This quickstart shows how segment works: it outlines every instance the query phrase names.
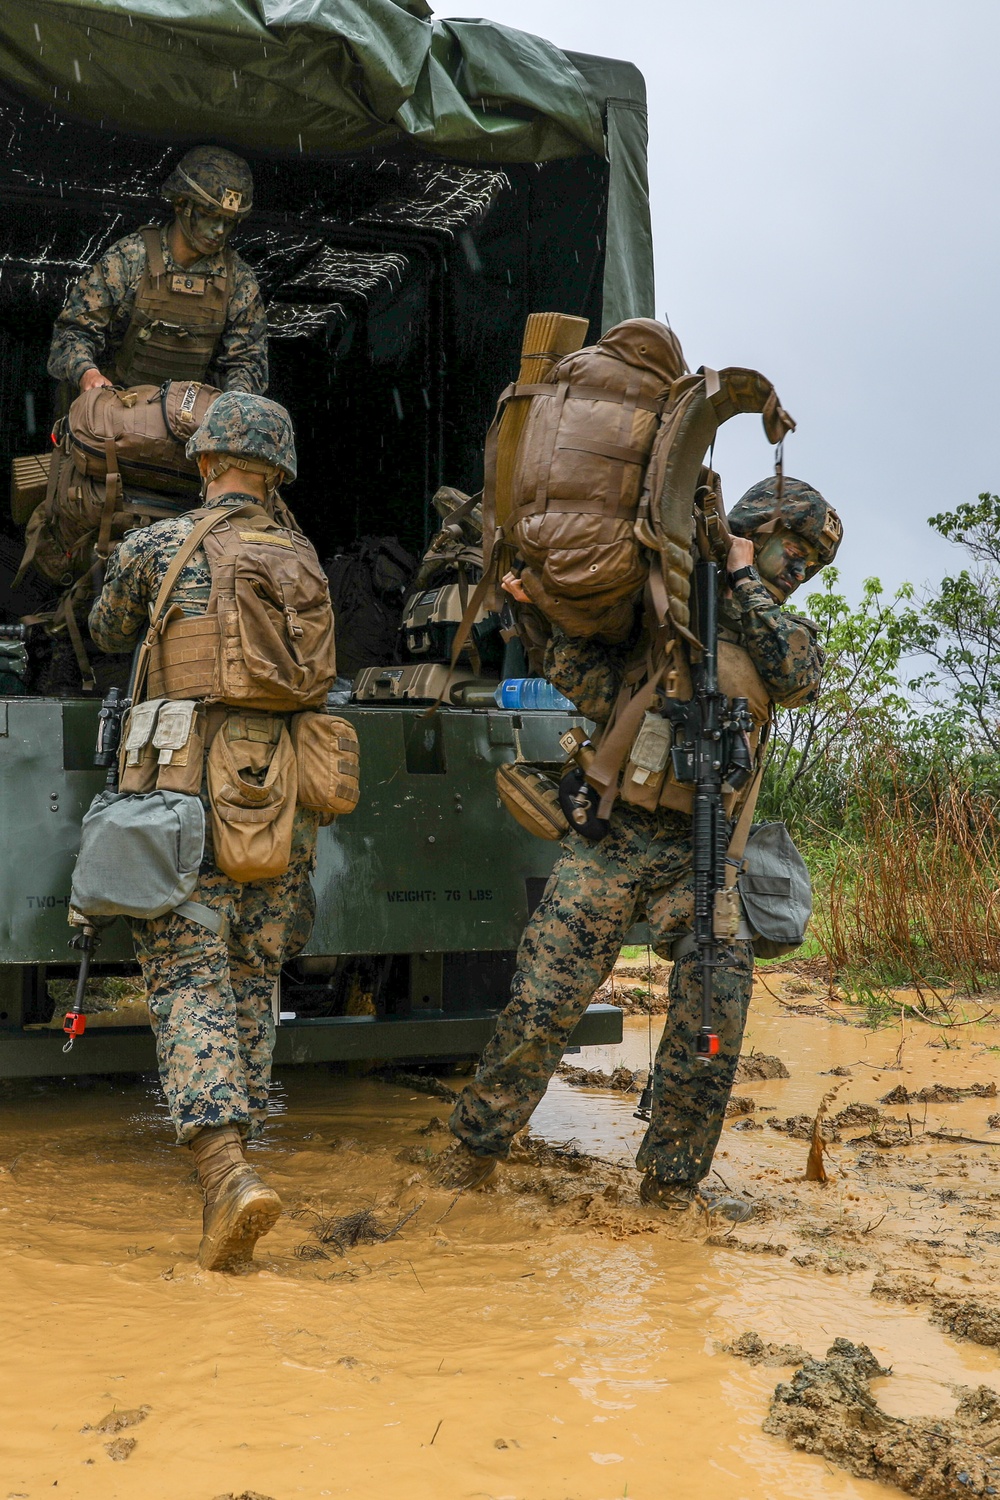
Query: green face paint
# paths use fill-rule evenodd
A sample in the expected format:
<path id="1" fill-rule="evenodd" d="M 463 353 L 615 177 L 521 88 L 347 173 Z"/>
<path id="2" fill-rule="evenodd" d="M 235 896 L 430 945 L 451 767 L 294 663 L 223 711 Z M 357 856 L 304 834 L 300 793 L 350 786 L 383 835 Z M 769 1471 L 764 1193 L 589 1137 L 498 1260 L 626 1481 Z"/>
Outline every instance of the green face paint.
<path id="1" fill-rule="evenodd" d="M 177 216 L 184 239 L 201 255 L 211 255 L 221 250 L 237 221 L 235 217 L 203 209 L 188 200 L 180 206 Z"/>
<path id="2" fill-rule="evenodd" d="M 818 550 L 798 535 L 780 526 L 774 533 L 764 538 L 756 552 L 755 562 L 762 579 L 784 598 L 789 596 L 817 566 L 819 559 Z"/>

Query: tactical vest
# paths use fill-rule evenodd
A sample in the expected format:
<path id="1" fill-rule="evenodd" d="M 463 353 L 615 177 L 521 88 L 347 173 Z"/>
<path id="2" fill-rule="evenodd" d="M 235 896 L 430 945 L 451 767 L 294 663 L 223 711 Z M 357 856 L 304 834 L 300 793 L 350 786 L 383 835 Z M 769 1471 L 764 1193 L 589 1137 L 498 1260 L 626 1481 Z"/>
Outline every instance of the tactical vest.
<path id="1" fill-rule="evenodd" d="M 690 784 L 678 782 L 673 772 L 670 756 L 674 733 L 672 725 L 659 714 L 652 712 L 647 714 L 634 739 L 623 775 L 619 794 L 623 801 L 652 810 L 659 806 L 689 815 L 692 811 L 694 791 Z M 748 737 L 755 764 L 762 733 L 772 714 L 771 697 L 748 652 L 733 633 L 720 629 L 718 648 L 718 680 L 720 692 L 729 698 L 746 697 L 754 728 Z M 675 654 L 677 677 L 675 695 L 682 700 L 692 697 L 690 672 L 685 652 Z M 743 798 L 739 792 L 723 792 L 723 803 L 726 814 L 730 817 Z"/>
<path id="2" fill-rule="evenodd" d="M 238 509 L 214 508 L 192 512 L 196 523 L 168 568 L 152 612 L 152 622 L 142 649 L 143 666 L 148 655 L 148 697 L 207 701 L 243 709 L 284 713 L 323 706 L 336 672 L 333 617 L 328 582 L 311 543 L 302 534 L 279 525 L 254 503 Z M 204 615 L 184 616 L 168 600 L 182 567 L 200 546 L 204 547 L 211 570 L 211 592 Z"/>
<path id="3" fill-rule="evenodd" d="M 204 381 L 227 320 L 233 280 L 233 253 L 224 251 L 225 272 L 212 276 L 190 270 L 167 271 L 161 247 L 161 229 L 148 225 L 140 230 L 146 251 L 146 265 L 137 292 L 131 320 L 113 366 L 112 376 L 116 384 L 127 387 L 145 384 L 159 386 L 166 381 Z"/>

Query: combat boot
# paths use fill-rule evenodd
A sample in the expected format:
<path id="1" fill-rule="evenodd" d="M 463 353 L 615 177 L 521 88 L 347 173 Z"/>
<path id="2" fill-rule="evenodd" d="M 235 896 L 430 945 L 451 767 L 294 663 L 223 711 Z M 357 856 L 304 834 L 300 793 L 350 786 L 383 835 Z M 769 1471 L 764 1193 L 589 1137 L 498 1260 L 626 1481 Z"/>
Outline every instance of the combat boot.
<path id="1" fill-rule="evenodd" d="M 277 1193 L 263 1183 L 245 1158 L 242 1139 L 236 1127 L 228 1125 L 203 1129 L 191 1142 L 199 1179 L 204 1191 L 203 1235 L 198 1252 L 198 1263 L 204 1269 L 218 1271 L 237 1269 L 250 1263 L 256 1241 L 271 1229 L 281 1213 L 281 1202 Z"/>
<path id="2" fill-rule="evenodd" d="M 435 1159 L 430 1168 L 430 1174 L 434 1182 L 440 1187 L 453 1190 L 471 1189 L 484 1183 L 494 1172 L 497 1162 L 495 1157 L 477 1155 L 463 1140 L 457 1140 Z"/>
<path id="3" fill-rule="evenodd" d="M 642 1203 L 669 1213 L 679 1215 L 695 1210 L 717 1214 L 735 1223 L 746 1221 L 754 1212 L 754 1204 L 735 1196 L 683 1183 L 664 1181 L 651 1172 L 647 1172 L 640 1186 L 639 1196 Z"/>

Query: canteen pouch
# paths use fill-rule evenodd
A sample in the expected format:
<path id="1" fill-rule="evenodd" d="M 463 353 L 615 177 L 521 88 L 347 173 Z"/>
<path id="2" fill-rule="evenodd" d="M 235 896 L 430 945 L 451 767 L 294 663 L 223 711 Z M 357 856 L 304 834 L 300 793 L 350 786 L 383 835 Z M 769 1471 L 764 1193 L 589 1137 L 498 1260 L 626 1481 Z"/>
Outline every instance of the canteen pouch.
<path id="1" fill-rule="evenodd" d="M 228 738 L 229 721 L 214 735 L 207 759 L 207 781 L 215 862 L 232 879 L 242 882 L 275 878 L 285 873 L 289 866 L 297 790 L 296 760 L 288 730 L 283 724 L 276 744 L 253 739 Z"/>
<path id="2" fill-rule="evenodd" d="M 201 788 L 205 746 L 205 714 L 196 700 L 165 700 L 161 706 L 152 739 L 152 748 L 156 753 L 156 787 L 197 795 Z"/>
<path id="3" fill-rule="evenodd" d="M 199 798 L 170 791 L 153 790 L 144 796 L 106 791 L 98 793 L 83 819 L 80 849 L 73 872 L 70 905 L 88 918 L 123 915 L 146 920 L 161 916 L 189 900 L 195 888 L 205 847 L 205 810 Z"/>
<path id="4" fill-rule="evenodd" d="M 560 840 L 569 832 L 569 823 L 560 804 L 557 786 L 543 771 L 522 762 L 510 762 L 500 766 L 496 773 L 496 790 L 500 801 L 516 822 L 536 837 L 551 841 Z"/>
<path id="5" fill-rule="evenodd" d="M 119 790 L 126 794 L 138 794 L 152 791 L 157 783 L 156 753 L 153 742 L 159 712 L 166 700 L 154 699 L 134 705 L 130 711 L 119 754 Z"/>
<path id="6" fill-rule="evenodd" d="M 299 806 L 319 811 L 321 824 L 325 826 L 335 817 L 352 813 L 359 799 L 359 746 L 356 731 L 348 721 L 328 714 L 306 712 L 292 716 L 291 737 L 296 759 Z"/>
<path id="7" fill-rule="evenodd" d="M 782 822 L 756 824 L 751 828 L 737 885 L 748 925 L 752 929 L 754 953 L 757 958 L 775 958 L 794 951 L 804 940 L 812 911 L 812 896 L 809 870 Z"/>

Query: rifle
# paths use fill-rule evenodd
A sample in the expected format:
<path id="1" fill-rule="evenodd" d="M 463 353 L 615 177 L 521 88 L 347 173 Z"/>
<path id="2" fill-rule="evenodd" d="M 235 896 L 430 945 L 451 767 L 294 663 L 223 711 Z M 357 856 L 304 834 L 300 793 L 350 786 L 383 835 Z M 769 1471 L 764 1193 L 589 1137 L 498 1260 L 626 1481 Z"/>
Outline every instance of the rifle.
<path id="1" fill-rule="evenodd" d="M 117 793 L 119 776 L 118 754 L 124 717 L 131 705 L 131 698 L 122 696 L 118 687 L 112 687 L 103 701 L 99 715 L 94 766 L 107 770 L 105 790 Z M 91 959 L 100 942 L 100 926 L 107 925 L 107 918 L 99 925 L 94 919 L 83 916 L 78 931 L 68 944 L 81 955 L 73 1007 L 65 1016 L 63 1030 L 68 1038 L 61 1051 L 67 1054 L 72 1050 L 75 1040 L 85 1034 L 86 1022 L 83 1007 Z"/>
<path id="2" fill-rule="evenodd" d="M 721 941 L 734 939 L 739 926 L 740 907 L 737 889 L 725 883 L 730 829 L 723 805 L 723 791 L 737 791 L 752 776 L 753 764 L 748 736 L 753 726 L 746 698 L 727 699 L 718 688 L 718 598 L 719 580 L 718 545 L 710 544 L 695 567 L 696 632 L 701 648 L 692 663 L 693 698 L 688 702 L 667 699 L 661 712 L 675 725 L 676 741 L 671 752 L 675 778 L 694 787 L 692 822 L 694 893 L 693 933 L 699 957 L 701 984 L 701 1023 L 696 1044 L 697 1059 L 708 1062 L 719 1053 L 719 1041 L 712 1024 L 714 977 Z M 699 533 L 707 510 L 722 534 L 725 523 L 720 507 L 705 506 L 699 521 Z"/>

